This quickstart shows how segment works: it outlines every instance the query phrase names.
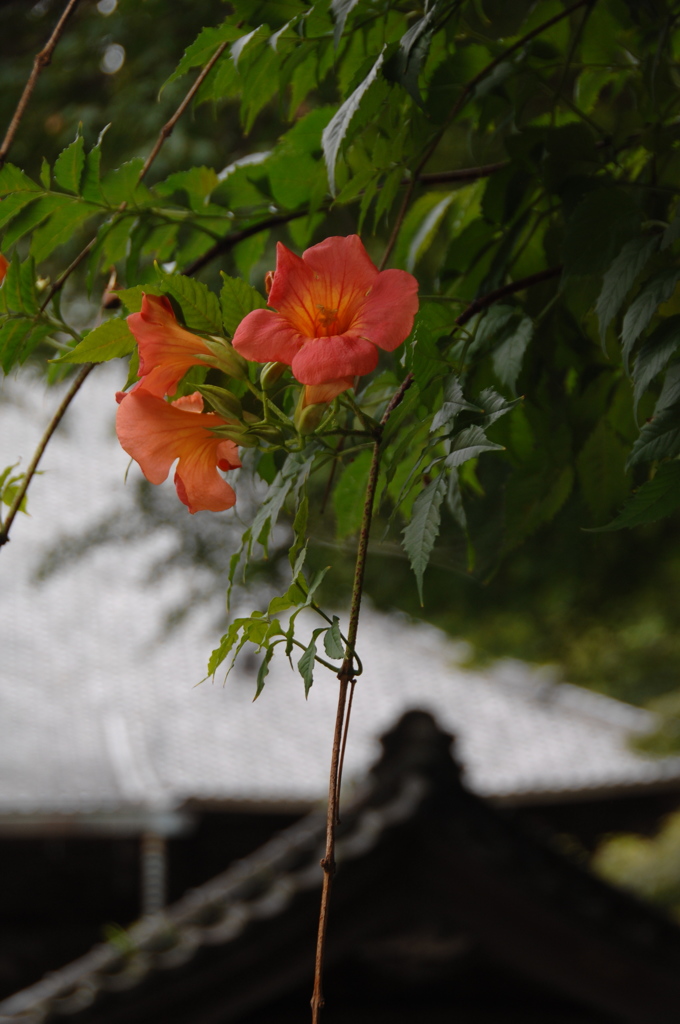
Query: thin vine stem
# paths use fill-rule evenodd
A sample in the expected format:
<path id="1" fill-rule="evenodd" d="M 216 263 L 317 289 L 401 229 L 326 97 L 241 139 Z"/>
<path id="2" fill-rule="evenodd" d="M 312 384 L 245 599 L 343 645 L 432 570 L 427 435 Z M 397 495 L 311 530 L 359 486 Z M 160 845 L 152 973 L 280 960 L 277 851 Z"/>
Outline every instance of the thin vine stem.
<path id="1" fill-rule="evenodd" d="M 40 461 L 48 444 L 72 401 L 87 377 L 94 367 L 92 362 L 82 367 L 53 416 L 30 462 L 23 480 L 11 505 L 6 519 L 0 530 L 0 547 L 8 542 L 10 529 L 24 499 L 31 481 L 37 470 Z"/>
<path id="2" fill-rule="evenodd" d="M 336 827 L 339 816 L 339 793 L 348 693 L 352 689 L 355 677 L 354 658 L 368 547 L 379 468 L 381 440 L 377 439 L 374 444 L 365 498 L 355 569 L 345 658 L 338 676 L 339 688 L 329 779 L 329 791 L 326 830 L 326 849 L 321 864 L 323 871 L 323 880 L 316 949 L 314 985 L 311 1002 L 312 1012 L 312 1024 L 319 1024 L 320 1016 L 324 1003 L 322 981 L 331 888 L 335 871 L 335 841 Z"/>
<path id="3" fill-rule="evenodd" d="M 9 125 L 0 148 L 0 167 L 4 164 L 23 116 L 25 112 L 42 70 L 50 64 L 56 46 L 64 31 L 67 22 L 80 0 L 69 0 L 51 36 L 43 49 L 35 56 L 32 69 Z"/>
<path id="4" fill-rule="evenodd" d="M 496 57 L 465 85 L 452 109 L 418 163 L 399 210 L 379 267 L 380 270 L 384 269 L 393 251 L 417 184 L 424 169 L 436 150 L 446 130 L 455 119 L 471 97 L 477 85 L 490 74 L 513 53 L 537 36 L 581 7 L 592 4 L 595 0 L 579 0 L 576 3 L 544 22 L 535 29 L 524 35 L 511 46 Z"/>
<path id="5" fill-rule="evenodd" d="M 45 449 L 67 409 L 95 364 L 86 364 L 80 371 L 56 412 L 38 446 L 0 532 L 0 548 L 9 540 L 9 531 L 27 491 Z M 145 176 L 166 140 L 183 114 L 205 78 L 224 51 L 226 44 L 221 44 L 189 89 L 173 115 L 163 127 L 153 149 L 140 172 L 139 181 Z M 56 293 L 60 291 L 67 279 L 86 257 L 96 243 L 96 238 L 93 238 L 54 283 L 41 307 L 42 313 Z M 62 33 L 67 13 L 70 14 L 78 0 L 71 0 L 48 45 L 53 42 L 51 53 L 59 37 L 56 33 L 59 28 Z M 116 214 L 124 212 L 127 203 L 122 203 Z"/>

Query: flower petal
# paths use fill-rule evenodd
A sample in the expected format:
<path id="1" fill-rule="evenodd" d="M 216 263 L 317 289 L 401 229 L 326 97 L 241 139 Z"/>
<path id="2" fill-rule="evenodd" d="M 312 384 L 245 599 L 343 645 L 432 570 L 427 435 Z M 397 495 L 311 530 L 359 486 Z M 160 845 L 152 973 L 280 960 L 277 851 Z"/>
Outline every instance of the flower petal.
<path id="1" fill-rule="evenodd" d="M 167 297 L 143 294 L 141 311 L 130 315 L 126 320 L 137 341 L 139 350 L 139 369 L 143 388 L 148 392 L 159 397 L 174 392 L 181 377 L 194 365 L 205 365 L 204 356 L 211 356 L 210 350 L 201 338 L 184 329 L 178 323 L 171 305 Z"/>
<path id="2" fill-rule="evenodd" d="M 233 346 L 246 359 L 256 362 L 280 362 L 290 365 L 305 339 L 294 329 L 286 318 L 271 310 L 258 309 L 251 312 L 242 320 L 233 336 Z"/>
<path id="3" fill-rule="evenodd" d="M 374 345 L 363 338 L 353 335 L 345 334 L 311 339 L 305 344 L 295 357 L 291 365 L 293 373 L 297 380 L 305 384 L 318 385 L 344 378 L 351 378 L 371 372 L 376 367 L 378 360 L 378 352 Z"/>
<path id="4" fill-rule="evenodd" d="M 193 513 L 200 510 L 220 511 L 232 507 L 235 502 L 234 491 L 219 474 L 217 468 L 235 468 L 240 465 L 236 444 L 213 434 L 211 428 L 224 424 L 225 420 L 214 414 L 201 414 L 202 401 L 198 393 L 179 400 L 180 405 L 170 404 L 142 388 L 126 395 L 119 405 L 116 424 L 117 434 L 122 447 L 138 462 L 146 478 L 154 484 L 163 483 L 173 462 L 179 458 L 175 479 L 179 497 Z"/>
<path id="5" fill-rule="evenodd" d="M 353 386 L 354 382 L 354 377 L 348 377 L 318 385 L 305 385 L 304 394 L 302 404 L 303 409 L 310 405 L 325 403 L 329 403 L 338 395 Z"/>
<path id="6" fill-rule="evenodd" d="M 390 269 L 378 274 L 370 292 L 351 325 L 352 332 L 358 334 L 384 350 L 392 351 L 408 337 L 413 325 L 413 321 L 419 305 L 417 292 L 419 283 L 412 275 L 402 270 Z"/>
<path id="7" fill-rule="evenodd" d="M 4 280 L 9 266 L 9 262 L 5 256 L 0 252 L 0 284 Z"/>

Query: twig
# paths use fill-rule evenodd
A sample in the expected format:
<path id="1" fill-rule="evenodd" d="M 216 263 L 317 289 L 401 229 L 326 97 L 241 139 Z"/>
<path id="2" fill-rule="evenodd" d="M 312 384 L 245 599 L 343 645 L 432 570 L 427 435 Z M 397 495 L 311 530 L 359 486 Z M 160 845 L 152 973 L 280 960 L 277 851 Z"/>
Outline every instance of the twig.
<path id="1" fill-rule="evenodd" d="M 592 4 L 594 0 L 579 0 L 575 4 L 549 19 L 521 38 L 487 65 L 466 84 L 448 116 L 419 162 L 401 205 L 381 261 L 379 269 L 382 270 L 386 265 L 394 247 L 414 191 L 422 172 L 438 146 L 445 131 L 467 103 L 477 85 L 514 52 L 545 30 L 583 6 Z"/>
<path id="2" fill-rule="evenodd" d="M 76 377 L 67 393 L 54 414 L 38 446 L 28 467 L 23 481 L 10 507 L 9 512 L 4 524 L 0 530 L 0 547 L 8 542 L 10 529 L 17 514 L 46 447 L 73 399 L 95 364 L 91 363 L 83 366 Z"/>
<path id="3" fill-rule="evenodd" d="M 309 211 L 306 207 L 301 210 L 272 216 L 239 230 L 230 233 L 216 243 L 205 253 L 183 269 L 182 273 L 190 276 L 196 273 L 218 256 L 225 254 L 240 242 L 262 231 L 285 224 L 308 215 Z M 490 176 L 508 165 L 508 160 L 497 163 L 420 175 L 418 177 L 417 184 L 439 184 L 462 181 L 471 181 Z M 413 185 L 413 178 L 405 177 L 400 184 L 408 187 Z M 322 204 L 321 209 L 325 209 L 328 204 Z M 359 193 L 355 199 L 359 199 L 363 193 Z"/>
<path id="4" fill-rule="evenodd" d="M 335 871 L 335 834 L 339 811 L 339 785 L 341 760 L 344 747 L 343 740 L 348 691 L 354 680 L 354 662 L 353 653 L 356 643 L 366 561 L 380 458 L 380 439 L 374 443 L 372 460 L 368 480 L 356 561 L 345 656 L 338 678 L 340 682 L 329 779 L 329 793 L 326 830 L 326 849 L 321 865 L 324 871 L 316 950 L 314 986 L 311 1002 L 313 1024 L 318 1024 L 321 1010 L 324 1004 L 322 984 L 323 966 L 331 887 Z"/>
<path id="5" fill-rule="evenodd" d="M 203 82 L 225 50 L 229 43 L 223 42 L 202 70 L 173 115 L 160 130 L 158 138 L 151 152 L 147 158 L 139 174 L 139 182 L 143 180 L 167 138 L 171 135 L 176 125 Z"/>
<path id="6" fill-rule="evenodd" d="M 4 164 L 18 127 L 25 112 L 41 71 L 50 64 L 52 55 L 63 32 L 67 21 L 80 0 L 69 0 L 55 28 L 46 45 L 34 58 L 33 67 L 8 128 L 4 139 L 0 147 L 0 167 Z"/>
<path id="7" fill-rule="evenodd" d="M 181 102 L 173 115 L 160 131 L 158 139 L 140 171 L 138 183 L 142 181 L 148 172 L 164 143 L 171 134 L 178 121 L 195 95 L 198 89 L 228 44 L 225 42 L 219 46 L 214 55 L 202 70 Z M 44 310 L 56 293 L 60 291 L 66 281 L 89 253 L 96 243 L 95 237 L 80 252 L 69 266 L 60 276 L 49 291 L 47 296 L 40 309 Z M 123 212 L 127 207 L 127 202 L 122 202 L 113 217 Z"/>
<path id="8" fill-rule="evenodd" d="M 9 541 L 9 531 L 40 460 L 48 443 L 71 402 L 91 370 L 94 364 L 86 364 L 78 374 L 50 423 L 38 447 L 28 468 L 23 482 L 12 504 L 7 518 L 0 532 L 0 547 Z M 164 142 L 168 138 L 177 122 L 216 61 L 223 52 L 227 43 L 220 46 L 194 82 L 172 117 L 161 130 L 158 140 L 140 172 L 139 181 L 145 176 L 159 152 Z M 97 238 L 93 238 L 54 283 L 41 307 L 43 311 L 53 297 L 62 287 L 71 274 L 86 257 L 95 244 Z M 58 38 L 57 31 L 63 24 L 78 0 L 71 0 L 50 42 L 53 50 Z M 118 209 L 117 213 L 124 212 L 127 205 L 124 201 Z"/>

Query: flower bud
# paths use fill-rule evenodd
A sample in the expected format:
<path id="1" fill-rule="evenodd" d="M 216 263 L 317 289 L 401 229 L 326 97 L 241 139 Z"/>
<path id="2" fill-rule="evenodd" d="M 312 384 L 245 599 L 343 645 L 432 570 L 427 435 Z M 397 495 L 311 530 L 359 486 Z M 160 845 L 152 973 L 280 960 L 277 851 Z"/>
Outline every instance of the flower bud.
<path id="1" fill-rule="evenodd" d="M 203 339 L 206 346 L 210 351 L 216 365 L 234 379 L 248 380 L 248 363 L 233 347 L 227 340 L 213 335 L 210 339 Z"/>
<path id="2" fill-rule="evenodd" d="M 266 295 L 268 296 L 270 292 L 273 282 L 274 275 L 275 271 L 268 271 L 265 275 L 265 287 Z"/>
<path id="3" fill-rule="evenodd" d="M 196 385 L 196 390 L 198 390 L 203 397 L 207 399 L 214 410 L 221 416 L 229 420 L 234 419 L 241 421 L 243 420 L 243 411 L 241 403 L 238 398 L 229 391 L 215 385 Z"/>
<path id="4" fill-rule="evenodd" d="M 225 438 L 232 441 L 240 447 L 256 447 L 258 443 L 257 437 L 248 430 L 244 425 L 236 423 L 228 423 L 219 426 L 211 427 L 211 432 L 221 438 Z"/>
<path id="5" fill-rule="evenodd" d="M 294 417 L 296 427 L 300 434 L 304 435 L 312 433 L 316 430 L 324 417 L 328 407 L 324 404 L 319 404 L 309 405 L 303 408 L 301 404 L 298 404 Z"/>
<path id="6" fill-rule="evenodd" d="M 271 389 L 275 383 L 279 380 L 287 368 L 287 364 L 280 362 L 269 362 L 263 368 L 260 375 L 260 385 L 262 389 L 266 391 Z"/>

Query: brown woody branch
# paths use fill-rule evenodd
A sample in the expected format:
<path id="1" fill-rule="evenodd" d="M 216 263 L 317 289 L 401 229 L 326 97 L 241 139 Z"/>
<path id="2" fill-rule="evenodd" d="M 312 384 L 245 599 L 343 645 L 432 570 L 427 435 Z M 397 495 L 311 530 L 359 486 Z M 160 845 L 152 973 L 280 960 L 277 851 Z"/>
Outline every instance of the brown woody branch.
<path id="1" fill-rule="evenodd" d="M 50 63 L 57 44 L 64 30 L 66 23 L 80 0 L 69 0 L 53 32 L 44 48 L 35 56 L 32 69 L 0 148 L 0 167 L 4 164 L 15 135 L 29 102 L 40 74 Z"/>

